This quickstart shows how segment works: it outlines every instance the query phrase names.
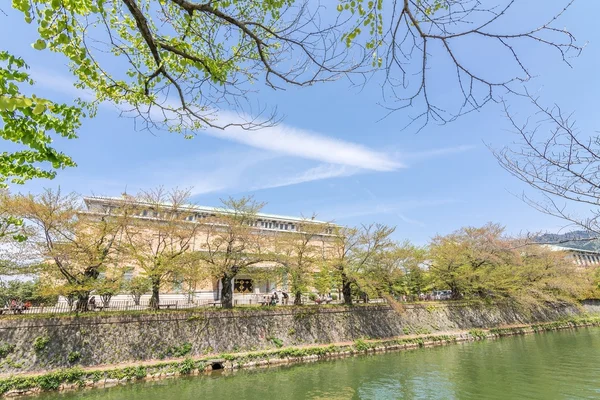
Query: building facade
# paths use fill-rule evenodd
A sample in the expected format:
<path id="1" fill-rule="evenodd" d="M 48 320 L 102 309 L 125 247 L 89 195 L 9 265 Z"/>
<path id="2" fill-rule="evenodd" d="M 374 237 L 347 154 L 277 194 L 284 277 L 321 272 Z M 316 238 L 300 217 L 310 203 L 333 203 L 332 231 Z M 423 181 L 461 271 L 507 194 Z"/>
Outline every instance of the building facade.
<path id="1" fill-rule="evenodd" d="M 150 236 L 154 234 L 152 226 L 158 227 L 167 218 L 172 218 L 175 211 L 178 223 L 197 226 L 188 251 L 205 251 L 207 244 L 211 243 L 211 235 L 218 215 L 231 213 L 235 211 L 221 208 L 192 205 L 180 205 L 174 212 L 169 204 L 161 204 L 147 203 L 126 198 L 93 196 L 84 198 L 86 209 L 85 214 L 97 217 L 116 215 L 125 207 L 129 207 L 130 213 L 136 222 L 143 222 L 147 230 L 144 234 Z M 328 253 L 327 248 L 333 245 L 333 230 L 335 226 L 329 223 L 311 218 L 303 218 L 261 213 L 256 213 L 248 224 L 252 234 L 265 239 L 266 246 L 270 246 L 272 251 L 277 251 L 274 247 L 277 239 L 283 237 L 289 238 L 300 237 L 303 233 L 303 227 L 307 226 L 318 227 L 318 234 L 311 235 L 312 246 L 323 248 L 323 255 Z M 272 279 L 257 279 L 249 275 L 238 275 L 232 281 L 234 301 L 245 303 L 256 301 L 275 290 L 288 291 L 288 281 L 285 275 Z M 202 301 L 219 301 L 222 289 L 221 279 L 213 278 L 198 283 L 192 288 L 183 283 L 173 282 L 165 287 L 161 293 L 161 301 L 181 301 L 185 300 Z M 144 273 L 134 259 L 123 259 L 116 263 L 123 270 L 125 281 Z M 255 266 L 259 268 L 273 268 L 273 262 L 262 262 Z M 122 294 L 113 298 L 117 301 L 130 299 L 128 295 Z"/>
<path id="2" fill-rule="evenodd" d="M 543 245 L 554 251 L 559 251 L 565 253 L 565 257 L 570 260 L 575 264 L 584 268 L 596 267 L 600 266 L 600 252 L 596 251 L 587 250 L 564 246 L 556 245 Z"/>

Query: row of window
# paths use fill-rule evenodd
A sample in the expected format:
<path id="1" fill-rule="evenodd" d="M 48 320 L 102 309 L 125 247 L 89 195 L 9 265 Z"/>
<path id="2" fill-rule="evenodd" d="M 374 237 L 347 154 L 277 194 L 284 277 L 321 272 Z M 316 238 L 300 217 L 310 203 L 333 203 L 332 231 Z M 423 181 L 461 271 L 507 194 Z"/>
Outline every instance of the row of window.
<path id="1" fill-rule="evenodd" d="M 296 230 L 296 226 L 293 224 L 274 221 L 270 221 L 258 220 L 259 221 L 254 221 L 251 225 L 267 229 L 271 229 L 288 230 L 292 231 Z"/>
<path id="2" fill-rule="evenodd" d="M 297 227 L 295 224 L 287 222 L 282 222 L 270 220 L 257 220 L 249 223 L 250 226 L 258 227 L 266 229 L 273 229 L 289 231 L 296 231 Z M 162 213 L 149 209 L 143 209 L 136 214 L 141 217 L 160 218 L 166 217 L 169 213 Z M 191 222 L 216 216 L 215 214 L 197 213 L 192 214 L 186 214 L 183 219 Z M 109 214 L 116 207 L 108 206 L 103 206 L 104 213 Z M 332 232 L 331 228 L 328 228 L 326 233 L 331 234 Z"/>
<path id="3" fill-rule="evenodd" d="M 600 264 L 600 257 L 595 255 L 585 254 L 575 254 L 575 259 L 577 264 L 580 265 L 591 265 Z"/>
<path id="4" fill-rule="evenodd" d="M 288 230 L 292 231 L 296 230 L 296 225 L 291 223 L 287 223 L 275 221 L 256 220 L 249 223 L 250 226 L 259 227 L 267 229 L 271 229 Z M 196 214 L 190 214 L 184 217 L 184 220 L 191 222 L 204 219 L 211 217 L 215 217 L 215 214 L 194 213 Z M 155 211 L 147 210 L 142 210 L 139 214 L 139 216 L 148 217 L 152 217 L 156 218 L 161 217 L 161 214 Z"/>

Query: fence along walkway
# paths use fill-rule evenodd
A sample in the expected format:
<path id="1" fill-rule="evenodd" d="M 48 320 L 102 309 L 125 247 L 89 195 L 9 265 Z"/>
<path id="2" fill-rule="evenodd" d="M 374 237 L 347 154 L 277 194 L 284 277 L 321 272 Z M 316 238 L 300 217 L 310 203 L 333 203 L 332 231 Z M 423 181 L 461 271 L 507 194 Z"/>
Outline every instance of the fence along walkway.
<path id="1" fill-rule="evenodd" d="M 76 312 L 76 304 L 71 305 L 66 302 L 60 302 L 54 305 L 48 306 L 16 307 L 5 306 L 4 308 L 0 308 L 0 315 L 52 314 L 67 313 Z M 110 301 L 108 305 L 104 305 L 101 300 L 94 306 L 88 306 L 90 312 L 113 311 L 125 311 L 150 310 L 151 308 L 148 300 L 140 301 L 138 305 L 132 300 L 124 300 Z M 202 308 L 221 307 L 222 303 L 218 300 L 202 299 L 195 299 L 193 300 L 178 300 L 159 302 L 159 309 L 164 310 L 181 310 Z M 267 305 L 263 299 L 264 295 L 252 295 L 242 296 L 234 298 L 234 306 L 239 307 L 243 307 L 262 306 Z M 303 296 L 302 305 L 320 305 L 309 299 L 308 296 Z M 280 298 L 276 305 L 278 307 L 293 306 L 293 298 L 286 304 L 282 304 L 282 299 Z M 369 299 L 369 303 L 385 303 L 385 299 L 380 298 Z M 332 300 L 327 304 L 341 304 L 343 300 Z"/>

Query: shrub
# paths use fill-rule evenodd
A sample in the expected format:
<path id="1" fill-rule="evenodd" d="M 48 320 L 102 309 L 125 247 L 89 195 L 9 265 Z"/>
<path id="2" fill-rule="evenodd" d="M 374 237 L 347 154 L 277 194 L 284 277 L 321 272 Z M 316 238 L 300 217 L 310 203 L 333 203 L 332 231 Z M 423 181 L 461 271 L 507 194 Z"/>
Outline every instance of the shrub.
<path id="1" fill-rule="evenodd" d="M 280 339 L 276 337 L 268 337 L 267 339 L 271 341 L 277 348 L 281 348 L 283 345 L 283 341 Z"/>
<path id="2" fill-rule="evenodd" d="M 4 358 L 9 354 L 13 352 L 15 348 L 15 345 L 7 343 L 2 343 L 0 346 L 0 359 Z"/>
<path id="3" fill-rule="evenodd" d="M 368 350 L 373 346 L 361 339 L 357 339 L 354 344 L 354 348 L 358 351 L 364 351 Z"/>
<path id="4" fill-rule="evenodd" d="M 23 367 L 23 363 L 21 363 L 14 361 L 11 357 L 7 357 L 3 362 L 3 363 L 0 363 L 0 366 L 2 366 L 2 364 L 4 364 L 12 368 L 19 369 Z"/>
<path id="5" fill-rule="evenodd" d="M 68 355 L 68 361 L 71 363 L 73 363 L 77 361 L 81 358 L 81 353 L 78 351 L 71 351 Z"/>
<path id="6" fill-rule="evenodd" d="M 48 375 L 43 375 L 39 377 L 38 376 L 37 382 L 39 387 L 43 390 L 56 390 L 60 387 L 61 381 L 58 376 L 57 374 L 46 374 Z"/>
<path id="7" fill-rule="evenodd" d="M 139 367 L 136 367 L 133 374 L 136 379 L 142 379 L 147 376 L 147 370 L 146 368 L 142 366 L 137 366 Z"/>
<path id="8" fill-rule="evenodd" d="M 336 294 L 332 294 L 331 297 L 333 301 L 339 300 L 338 299 L 338 295 Z"/>
<path id="9" fill-rule="evenodd" d="M 179 346 L 172 347 L 170 350 L 171 350 L 171 355 L 175 357 L 182 357 L 189 354 L 191 352 L 192 348 L 192 344 L 187 342 Z"/>
<path id="10" fill-rule="evenodd" d="M 195 367 L 196 368 L 195 364 L 193 360 L 189 358 L 186 358 L 179 366 L 179 373 L 183 375 L 185 375 L 189 374 L 194 371 Z"/>
<path id="11" fill-rule="evenodd" d="M 35 338 L 33 343 L 33 347 L 36 352 L 40 352 L 46 349 L 47 346 L 50 340 L 51 339 L 47 336 L 40 336 Z"/>
<path id="12" fill-rule="evenodd" d="M 308 297 L 309 297 L 309 300 L 314 301 L 317 299 L 317 295 L 314 293 L 310 293 Z"/>
<path id="13" fill-rule="evenodd" d="M 54 372 L 36 377 L 34 382 L 43 390 L 57 390 L 63 382 L 72 383 L 78 382 L 82 383 L 82 378 L 84 374 L 83 370 L 76 368 L 71 368 Z"/>
<path id="14" fill-rule="evenodd" d="M 101 371 L 93 371 L 90 377 L 93 382 L 97 382 L 104 378 L 104 373 Z"/>
<path id="15" fill-rule="evenodd" d="M 469 334 L 474 338 L 479 340 L 484 339 L 486 339 L 487 335 L 486 334 L 483 330 L 479 329 L 473 329 L 469 331 Z"/>

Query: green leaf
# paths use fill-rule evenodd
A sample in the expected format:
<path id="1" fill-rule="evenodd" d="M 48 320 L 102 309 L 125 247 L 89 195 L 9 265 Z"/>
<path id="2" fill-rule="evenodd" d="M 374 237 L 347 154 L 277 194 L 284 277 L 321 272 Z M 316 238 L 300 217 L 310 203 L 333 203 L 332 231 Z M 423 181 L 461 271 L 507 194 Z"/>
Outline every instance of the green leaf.
<path id="1" fill-rule="evenodd" d="M 32 109 L 33 114 L 38 115 L 42 113 L 46 110 L 46 106 L 45 105 L 41 103 L 37 103 L 33 110 Z"/>
<path id="2" fill-rule="evenodd" d="M 44 50 L 46 47 L 46 43 L 44 40 L 40 39 L 38 39 L 32 46 L 34 49 L 39 50 Z"/>

